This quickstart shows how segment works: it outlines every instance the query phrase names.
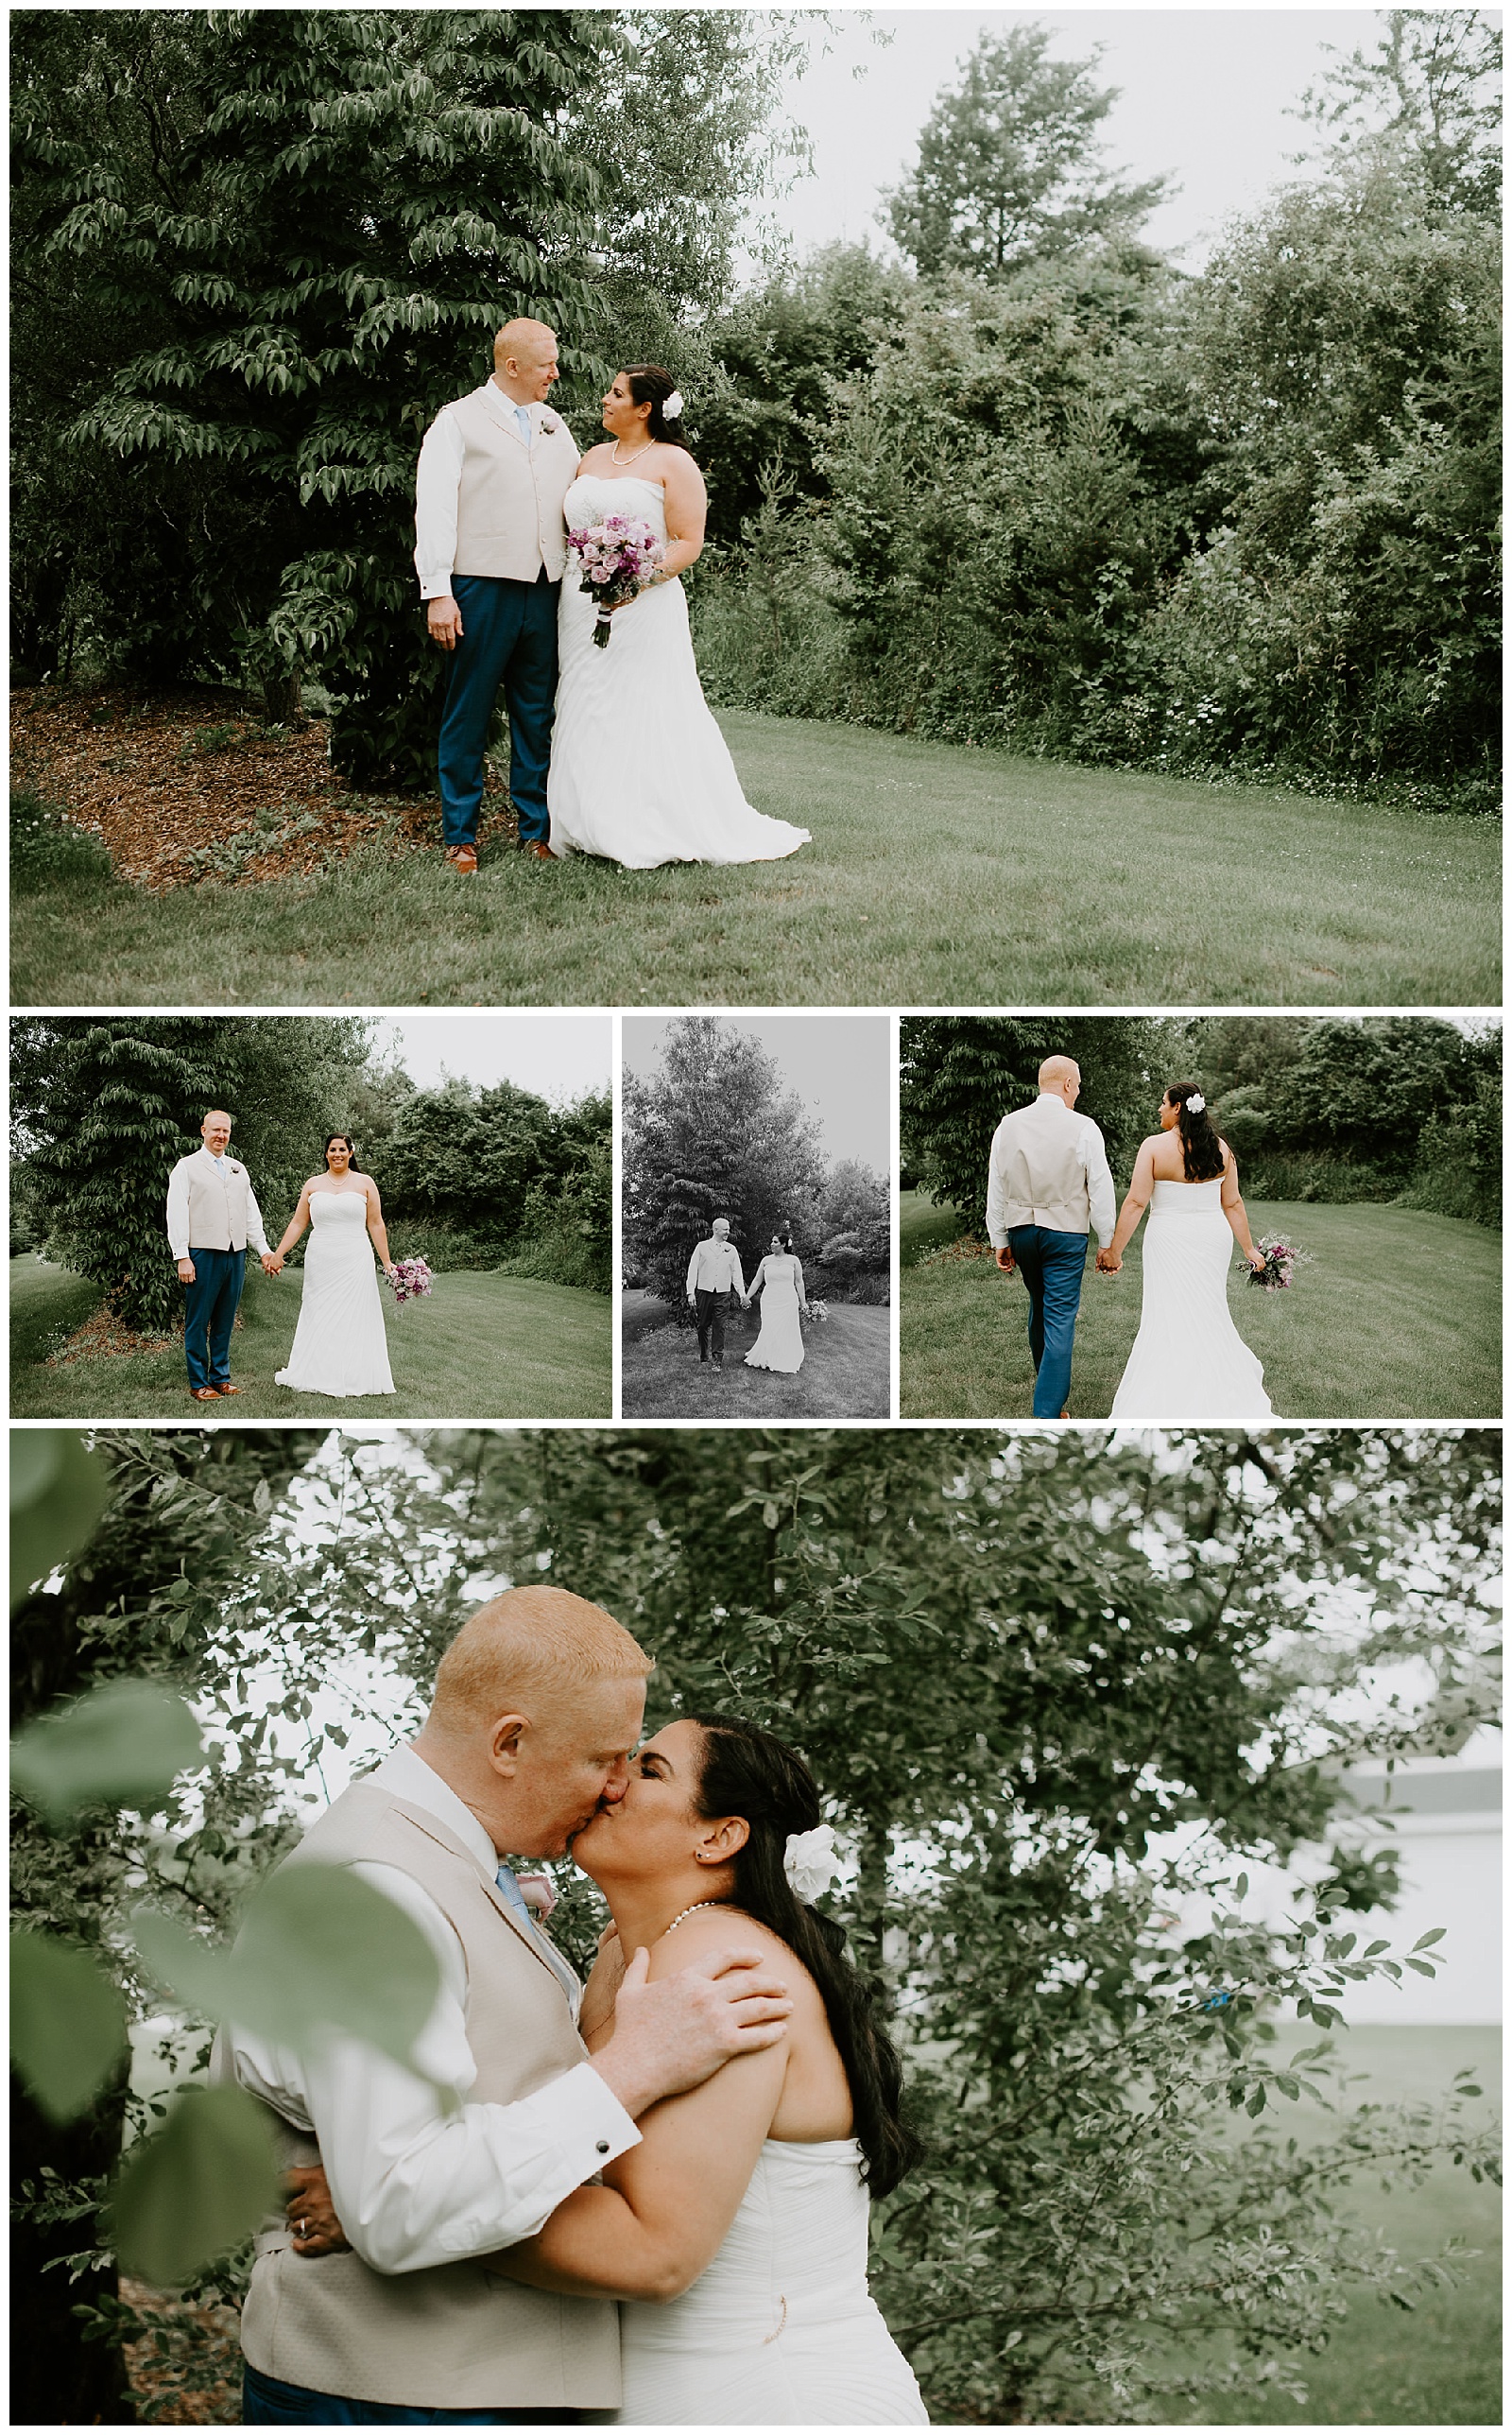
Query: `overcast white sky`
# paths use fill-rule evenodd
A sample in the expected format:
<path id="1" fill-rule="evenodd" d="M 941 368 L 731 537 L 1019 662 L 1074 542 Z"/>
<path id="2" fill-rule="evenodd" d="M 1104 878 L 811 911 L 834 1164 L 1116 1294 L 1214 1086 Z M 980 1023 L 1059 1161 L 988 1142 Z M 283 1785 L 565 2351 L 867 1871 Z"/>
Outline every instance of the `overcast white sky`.
<path id="1" fill-rule="evenodd" d="M 444 1072 L 485 1087 L 506 1079 L 556 1104 L 610 1088 L 612 1059 L 611 1021 L 608 1014 L 506 1013 L 406 1016 L 377 1021 L 372 1037 L 379 1050 L 393 1055 L 417 1085 L 425 1089 L 440 1083 Z"/>
<path id="2" fill-rule="evenodd" d="M 882 1177 L 889 1172 L 890 1066 L 887 1017 L 812 1015 L 721 1018 L 726 1028 L 757 1037 L 777 1062 L 785 1085 L 818 1121 L 823 1148 L 830 1161 L 858 1159 Z M 626 1069 L 639 1077 L 648 1076 L 658 1067 L 671 1019 L 626 1016 L 623 1028 L 623 1059 Z"/>
<path id="3" fill-rule="evenodd" d="M 1053 57 L 1070 60 L 1105 46 L 1097 81 L 1122 92 L 1103 126 L 1108 164 L 1142 178 L 1170 172 L 1181 190 L 1153 214 L 1144 233 L 1152 244 L 1177 252 L 1185 268 L 1198 268 L 1225 219 L 1256 204 L 1270 187 L 1296 173 L 1286 156 L 1303 147 L 1307 131 L 1285 112 L 1327 64 L 1321 45 L 1373 48 L 1383 27 L 1383 13 L 1372 9 L 877 9 L 867 23 L 861 9 L 840 8 L 833 34 L 815 26 L 810 41 L 811 66 L 788 87 L 788 112 L 813 137 L 816 170 L 772 210 L 800 256 L 831 239 L 870 240 L 880 250 L 892 250 L 876 221 L 881 188 L 896 183 L 916 157 L 918 135 L 942 86 L 951 82 L 985 27 L 1034 23 L 1054 29 Z"/>

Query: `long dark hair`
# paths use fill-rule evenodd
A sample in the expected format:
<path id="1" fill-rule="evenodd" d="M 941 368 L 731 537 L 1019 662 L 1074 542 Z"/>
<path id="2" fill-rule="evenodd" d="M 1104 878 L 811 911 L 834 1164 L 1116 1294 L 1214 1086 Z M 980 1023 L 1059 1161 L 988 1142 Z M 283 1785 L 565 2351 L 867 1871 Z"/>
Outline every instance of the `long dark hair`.
<path id="1" fill-rule="evenodd" d="M 651 411 L 647 424 L 647 435 L 650 440 L 687 447 L 680 418 L 668 419 L 663 412 L 665 401 L 676 392 L 677 385 L 670 374 L 660 365 L 644 363 L 625 368 L 625 375 L 631 398 L 637 406 L 650 404 Z"/>
<path id="2" fill-rule="evenodd" d="M 322 1165 L 327 1164 L 329 1148 L 332 1141 L 338 1139 L 342 1140 L 348 1148 L 350 1162 L 353 1166 L 357 1165 L 358 1155 L 356 1145 L 350 1134 L 338 1129 L 329 1132 L 325 1137 L 322 1148 Z"/>
<path id="3" fill-rule="evenodd" d="M 856 2137 L 866 2159 L 865 2181 L 875 2196 L 885 2196 L 919 2160 L 922 2148 L 901 2116 L 902 2076 L 900 2059 L 882 2024 L 881 1989 L 848 1961 L 841 1926 L 798 1897 L 783 1872 L 788 1835 L 811 1831 L 822 1822 L 817 1787 L 805 1762 L 778 1737 L 740 1718 L 712 1715 L 690 1718 L 703 1736 L 701 1775 L 696 1802 L 701 1817 L 739 1816 L 748 1823 L 749 1838 L 735 1858 L 733 1904 L 781 1937 L 809 1971 L 818 1987 L 850 2089 Z"/>
<path id="4" fill-rule="evenodd" d="M 1167 1086 L 1166 1102 L 1177 1107 L 1186 1181 L 1194 1183 L 1215 1179 L 1223 1174 L 1226 1166 L 1223 1146 L 1205 1107 L 1192 1111 L 1186 1102 L 1201 1093 L 1195 1081 Z"/>

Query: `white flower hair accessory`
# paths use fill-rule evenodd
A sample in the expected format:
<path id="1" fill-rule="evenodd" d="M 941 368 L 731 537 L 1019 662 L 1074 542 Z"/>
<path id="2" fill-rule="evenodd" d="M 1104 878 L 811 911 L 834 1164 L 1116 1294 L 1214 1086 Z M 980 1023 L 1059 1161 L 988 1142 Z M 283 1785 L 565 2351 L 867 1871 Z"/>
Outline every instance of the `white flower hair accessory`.
<path id="1" fill-rule="evenodd" d="M 1184 1105 L 1187 1111 L 1193 1113 L 1202 1113 L 1206 1107 L 1206 1100 L 1202 1094 L 1194 1093 L 1185 1099 Z"/>
<path id="2" fill-rule="evenodd" d="M 833 1829 L 825 1824 L 804 1833 L 788 1835 L 784 1850 L 783 1870 L 787 1882 L 800 1901 L 811 1902 L 828 1890 L 840 1872 Z"/>
<path id="3" fill-rule="evenodd" d="M 684 402 L 680 390 L 675 389 L 662 403 L 662 412 L 664 419 L 675 420 L 682 413 Z"/>

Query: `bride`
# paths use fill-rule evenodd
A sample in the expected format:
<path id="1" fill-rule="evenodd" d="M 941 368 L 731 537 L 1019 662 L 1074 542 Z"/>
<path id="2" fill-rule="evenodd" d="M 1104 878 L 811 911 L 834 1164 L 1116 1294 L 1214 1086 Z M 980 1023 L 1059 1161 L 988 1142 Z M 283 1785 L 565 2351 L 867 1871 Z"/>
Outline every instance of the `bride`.
<path id="1" fill-rule="evenodd" d="M 763 1259 L 747 1289 L 750 1299 L 762 1292 L 761 1327 L 755 1346 L 744 1356 L 747 1365 L 793 1374 L 805 1360 L 799 1314 L 808 1308 L 801 1263 L 775 1233 L 768 1254 Z"/>
<path id="2" fill-rule="evenodd" d="M 558 2205 L 537 2236 L 484 2259 L 490 2271 L 547 2291 L 619 2298 L 624 2401 L 614 2423 L 651 2425 L 928 2425 L 918 2385 L 866 2286 L 869 2195 L 885 2196 L 919 2159 L 918 2144 L 900 2117 L 900 2062 L 876 2017 L 871 1989 L 845 1959 L 843 1932 L 805 1899 L 833 1874 L 814 1780 L 800 1757 L 775 1736 L 738 1719 L 705 1715 L 677 1718 L 639 1750 L 624 1802 L 602 1805 L 573 1843 L 573 1860 L 604 1891 L 613 1920 L 584 1994 L 580 2025 L 591 2051 L 608 2042 L 624 1953 L 649 1948 L 651 1978 L 669 1977 L 728 1945 L 731 1911 L 782 1971 L 794 2011 L 779 2044 L 729 2064 L 696 2089 L 656 2105 L 641 2121 L 642 2141 Z M 307 2174 L 294 2207 L 309 2228 L 300 2254 L 318 2254 L 342 2240 L 322 2176 Z"/>
<path id="3" fill-rule="evenodd" d="M 1238 1334 L 1228 1307 L 1227 1280 L 1232 1237 L 1256 1271 L 1264 1267 L 1263 1255 L 1253 1244 L 1232 1152 L 1212 1127 L 1202 1093 L 1192 1083 L 1169 1087 L 1160 1110 L 1160 1132 L 1143 1142 L 1112 1241 L 1097 1257 L 1097 1267 L 1115 1273 L 1147 1206 L 1151 1209 L 1143 1253 L 1143 1300 L 1139 1332 L 1112 1403 L 1110 1417 L 1140 1420 L 1259 1418 L 1272 1413 L 1260 1361 Z"/>
<path id="4" fill-rule="evenodd" d="M 551 851 L 559 856 L 577 851 L 642 870 L 679 860 L 728 864 L 782 859 L 809 840 L 809 831 L 763 815 L 747 803 L 722 734 L 704 700 L 692 648 L 681 573 L 702 554 L 707 501 L 703 479 L 679 437 L 679 396 L 662 367 L 639 364 L 618 373 L 603 403 L 603 423 L 613 439 L 587 452 L 562 504 L 569 531 L 615 513 L 643 517 L 667 544 L 663 565 L 634 600 L 614 611 L 607 648 L 593 647 L 596 608 L 577 584 L 571 558 L 561 588 L 558 620 L 559 674 L 548 786 Z"/>
<path id="5" fill-rule="evenodd" d="M 305 1260 L 300 1316 L 287 1367 L 276 1373 L 276 1383 L 294 1390 L 340 1397 L 393 1393 L 382 1305 L 369 1238 L 387 1275 L 393 1273 L 377 1185 L 355 1168 L 355 1147 L 349 1134 L 333 1133 L 325 1145 L 326 1172 L 304 1183 L 297 1208 L 273 1255 L 281 1271 L 285 1255 L 309 1226 L 313 1230 Z"/>

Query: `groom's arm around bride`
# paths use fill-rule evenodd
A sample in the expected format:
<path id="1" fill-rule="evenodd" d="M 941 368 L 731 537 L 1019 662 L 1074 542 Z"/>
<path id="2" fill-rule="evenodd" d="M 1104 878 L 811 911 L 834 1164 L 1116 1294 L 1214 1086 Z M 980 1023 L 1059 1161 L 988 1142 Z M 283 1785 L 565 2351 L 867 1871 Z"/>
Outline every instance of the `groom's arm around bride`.
<path id="1" fill-rule="evenodd" d="M 570 1965 L 530 1917 L 504 1854 L 558 1858 L 592 1816 L 622 1800 L 641 1724 L 648 1660 L 607 1613 L 558 1590 L 509 1591 L 474 1615 L 443 1657 L 426 1725 L 317 1820 L 294 1857 L 349 1865 L 406 1908 L 434 1944 L 442 1984 L 410 2070 L 350 2039 L 292 2053 L 236 2027 L 221 2033 L 215 2065 L 269 2106 L 287 2166 L 321 2164 L 352 2249 L 324 2258 L 300 2256 L 283 2221 L 265 2230 L 243 2318 L 248 2422 L 328 2423 L 334 2399 L 349 2420 L 393 2406 L 540 2417 L 617 2406 L 617 2320 L 608 2302 L 551 2297 L 491 2276 L 478 2261 L 534 2234 L 563 2198 L 639 2140 L 634 2118 L 662 2098 L 698 2084 L 732 2056 L 772 2045 L 792 2007 L 755 1952 L 735 1951 L 651 1985 L 644 1954 L 627 1966 L 610 2041 L 590 2059 L 576 2027 L 581 1990 Z"/>

